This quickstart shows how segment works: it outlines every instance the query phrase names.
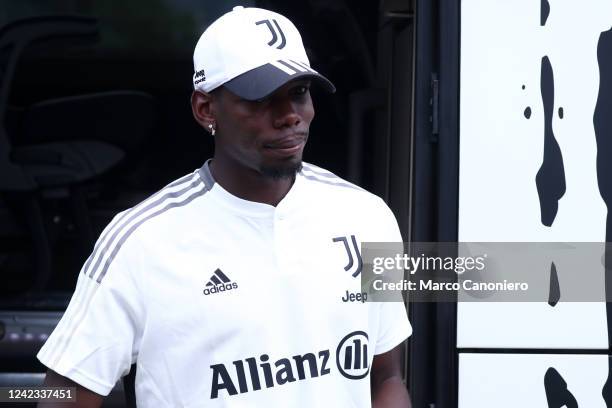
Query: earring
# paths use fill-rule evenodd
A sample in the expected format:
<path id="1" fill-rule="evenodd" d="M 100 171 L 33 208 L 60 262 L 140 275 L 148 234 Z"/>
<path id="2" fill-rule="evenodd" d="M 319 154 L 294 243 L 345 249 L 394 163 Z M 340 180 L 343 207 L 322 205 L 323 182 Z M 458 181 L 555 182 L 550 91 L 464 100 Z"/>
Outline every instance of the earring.
<path id="1" fill-rule="evenodd" d="M 208 125 L 209 130 L 212 136 L 215 136 L 216 130 L 214 124 L 213 125 L 212 123 Z"/>

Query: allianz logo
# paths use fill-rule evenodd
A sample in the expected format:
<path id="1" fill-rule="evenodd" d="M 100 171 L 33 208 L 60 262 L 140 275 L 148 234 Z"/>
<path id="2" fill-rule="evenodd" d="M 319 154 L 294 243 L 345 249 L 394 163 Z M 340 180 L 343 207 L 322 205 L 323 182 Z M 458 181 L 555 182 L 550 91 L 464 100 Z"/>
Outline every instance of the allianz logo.
<path id="1" fill-rule="evenodd" d="M 210 398 L 215 399 L 220 396 L 232 396 L 258 390 L 280 386 L 297 381 L 306 380 L 322 376 L 333 374 L 333 362 L 330 363 L 330 349 L 325 349 L 316 352 L 312 352 L 280 358 L 275 361 L 271 361 L 269 354 L 263 354 L 258 357 L 248 357 L 244 359 L 234 361 L 230 364 L 214 364 L 210 366 L 212 373 L 212 381 Z M 345 336 L 336 347 L 335 368 L 343 377 L 353 380 L 359 380 L 367 377 L 369 373 L 368 334 L 363 331 L 354 331 Z"/>

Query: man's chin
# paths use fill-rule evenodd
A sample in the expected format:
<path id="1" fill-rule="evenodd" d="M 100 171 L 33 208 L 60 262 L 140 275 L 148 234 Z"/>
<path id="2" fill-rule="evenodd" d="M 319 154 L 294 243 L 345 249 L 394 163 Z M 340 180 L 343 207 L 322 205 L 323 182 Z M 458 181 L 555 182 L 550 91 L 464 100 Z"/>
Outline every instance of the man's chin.
<path id="1" fill-rule="evenodd" d="M 261 174 L 269 178 L 277 180 L 284 179 L 290 179 L 294 178 L 297 173 L 302 169 L 302 162 L 300 159 L 299 161 L 274 165 L 265 165 L 260 168 Z"/>

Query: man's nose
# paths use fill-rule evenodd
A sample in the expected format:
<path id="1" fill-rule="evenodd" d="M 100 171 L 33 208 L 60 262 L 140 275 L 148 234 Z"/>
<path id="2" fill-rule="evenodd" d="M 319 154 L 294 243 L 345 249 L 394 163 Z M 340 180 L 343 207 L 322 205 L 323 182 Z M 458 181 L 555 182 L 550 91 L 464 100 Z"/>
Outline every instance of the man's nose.
<path id="1" fill-rule="evenodd" d="M 289 98 L 279 98 L 275 104 L 275 113 L 274 126 L 278 128 L 287 126 L 288 127 L 294 126 L 300 123 L 301 118 L 297 109 L 293 101 Z"/>

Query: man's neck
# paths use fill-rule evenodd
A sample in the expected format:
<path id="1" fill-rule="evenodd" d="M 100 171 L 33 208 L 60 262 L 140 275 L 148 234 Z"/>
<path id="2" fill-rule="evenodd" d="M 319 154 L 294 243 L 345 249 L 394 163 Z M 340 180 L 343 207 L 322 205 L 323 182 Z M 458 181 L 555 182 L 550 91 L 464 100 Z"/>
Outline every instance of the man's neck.
<path id="1" fill-rule="evenodd" d="M 218 183 L 227 191 L 233 195 L 242 199 L 250 201 L 263 203 L 275 206 L 284 198 L 291 188 L 295 180 L 295 176 L 291 177 L 284 177 L 276 178 L 264 175 L 255 170 L 244 167 L 238 167 L 232 164 L 227 164 L 222 160 L 213 160 L 209 161 L 209 168 L 214 179 Z"/>

